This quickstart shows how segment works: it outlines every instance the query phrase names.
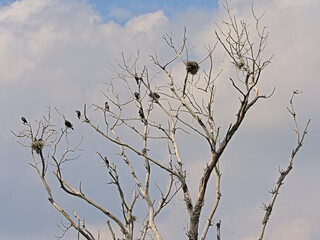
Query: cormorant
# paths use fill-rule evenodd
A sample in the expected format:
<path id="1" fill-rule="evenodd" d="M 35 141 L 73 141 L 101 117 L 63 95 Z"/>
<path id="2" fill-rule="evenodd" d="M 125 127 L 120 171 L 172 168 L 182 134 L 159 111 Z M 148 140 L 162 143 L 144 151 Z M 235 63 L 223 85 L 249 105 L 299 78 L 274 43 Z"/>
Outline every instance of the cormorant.
<path id="1" fill-rule="evenodd" d="M 65 120 L 65 126 L 68 128 L 72 128 L 70 129 L 74 130 L 73 125 L 71 124 L 72 123 L 67 120 Z"/>
<path id="2" fill-rule="evenodd" d="M 109 162 L 107 158 L 108 157 L 104 157 L 105 164 L 108 166 L 109 166 Z"/>
<path id="3" fill-rule="evenodd" d="M 79 120 L 81 116 L 81 112 L 78 110 L 75 111 L 76 113 Z"/>
<path id="4" fill-rule="evenodd" d="M 140 108 L 139 111 L 139 115 L 141 119 L 144 119 L 145 118 L 144 113 L 142 108 Z"/>
<path id="5" fill-rule="evenodd" d="M 138 77 L 136 74 L 134 77 L 136 81 L 137 84 L 139 84 L 139 81 L 142 81 L 142 77 Z"/>
<path id="6" fill-rule="evenodd" d="M 25 117 L 21 117 L 21 121 L 22 119 L 23 124 L 27 124 L 28 123 Z"/>
<path id="7" fill-rule="evenodd" d="M 108 102 L 105 102 L 105 110 L 108 111 L 109 111 L 109 107 L 110 109 Z"/>
<path id="8" fill-rule="evenodd" d="M 149 96 L 156 102 L 157 102 L 160 97 L 160 95 L 158 93 L 154 92 L 150 92 Z"/>

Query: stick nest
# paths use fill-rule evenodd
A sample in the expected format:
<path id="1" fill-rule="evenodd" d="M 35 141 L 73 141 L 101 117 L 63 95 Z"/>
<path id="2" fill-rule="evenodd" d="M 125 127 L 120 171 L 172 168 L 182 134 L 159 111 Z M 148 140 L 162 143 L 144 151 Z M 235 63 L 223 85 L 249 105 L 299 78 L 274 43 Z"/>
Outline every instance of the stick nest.
<path id="1" fill-rule="evenodd" d="M 197 62 L 193 61 L 187 61 L 186 64 L 186 68 L 187 72 L 193 74 L 191 75 L 195 75 L 198 71 L 199 70 L 199 66 Z"/>
<path id="2" fill-rule="evenodd" d="M 42 151 L 44 144 L 43 140 L 41 139 L 37 140 L 36 140 L 32 142 L 31 147 L 32 149 L 36 151 L 37 154 L 40 154 L 41 150 Z"/>

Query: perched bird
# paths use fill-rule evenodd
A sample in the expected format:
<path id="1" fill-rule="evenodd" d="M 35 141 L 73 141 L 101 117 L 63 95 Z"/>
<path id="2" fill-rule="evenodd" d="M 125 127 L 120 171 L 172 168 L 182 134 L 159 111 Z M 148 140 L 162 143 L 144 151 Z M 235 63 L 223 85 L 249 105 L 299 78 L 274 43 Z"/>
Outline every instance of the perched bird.
<path id="1" fill-rule="evenodd" d="M 158 93 L 154 92 L 150 92 L 149 96 L 152 98 L 152 101 L 153 99 L 156 103 L 160 97 L 160 95 Z"/>
<path id="2" fill-rule="evenodd" d="M 135 92 L 134 95 L 137 101 L 138 99 L 139 101 L 140 96 L 138 92 Z"/>
<path id="3" fill-rule="evenodd" d="M 137 84 L 139 84 L 140 81 L 142 81 L 142 78 L 137 76 L 138 75 L 135 75 L 135 79 Z"/>
<path id="4" fill-rule="evenodd" d="M 152 94 L 156 97 L 155 98 L 159 99 L 160 97 L 161 96 L 157 93 L 155 92 Z"/>
<path id="5" fill-rule="evenodd" d="M 22 119 L 23 124 L 27 124 L 28 123 L 25 117 L 21 117 L 21 121 Z"/>
<path id="6" fill-rule="evenodd" d="M 141 119 L 144 119 L 145 118 L 144 113 L 142 108 L 140 108 L 139 111 L 139 115 Z"/>
<path id="7" fill-rule="evenodd" d="M 109 111 L 110 108 L 108 102 L 105 102 L 105 110 L 108 111 Z"/>
<path id="8" fill-rule="evenodd" d="M 76 113 L 79 120 L 81 116 L 81 112 L 78 110 L 75 111 Z"/>
<path id="9" fill-rule="evenodd" d="M 109 166 L 109 162 L 107 158 L 108 157 L 104 157 L 104 161 L 107 166 Z"/>
<path id="10" fill-rule="evenodd" d="M 74 130 L 73 125 L 71 124 L 72 123 L 67 120 L 65 120 L 65 126 L 68 128 L 72 128 L 70 129 Z"/>

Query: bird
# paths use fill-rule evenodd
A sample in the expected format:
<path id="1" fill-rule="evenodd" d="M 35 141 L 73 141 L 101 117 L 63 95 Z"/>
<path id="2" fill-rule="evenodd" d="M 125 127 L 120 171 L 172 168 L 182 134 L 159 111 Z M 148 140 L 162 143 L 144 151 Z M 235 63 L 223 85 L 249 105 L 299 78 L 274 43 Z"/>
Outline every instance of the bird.
<path id="1" fill-rule="evenodd" d="M 74 130 L 73 125 L 71 124 L 72 123 L 67 120 L 65 120 L 65 126 L 68 128 L 72 128 L 70 129 Z"/>
<path id="2" fill-rule="evenodd" d="M 110 108 L 108 102 L 105 102 L 105 110 L 108 111 L 109 111 Z"/>
<path id="3" fill-rule="evenodd" d="M 136 75 L 134 77 L 136 81 L 136 82 L 139 86 L 139 82 L 142 81 L 142 77 L 138 77 L 136 73 Z"/>
<path id="4" fill-rule="evenodd" d="M 139 115 L 141 119 L 144 119 L 145 118 L 144 113 L 142 108 L 140 108 L 139 111 Z"/>
<path id="5" fill-rule="evenodd" d="M 154 92 L 153 94 L 158 100 L 160 97 L 160 95 L 158 93 Z"/>
<path id="6" fill-rule="evenodd" d="M 28 123 L 25 117 L 21 117 L 21 121 L 22 119 L 23 124 L 27 124 Z"/>
<path id="7" fill-rule="evenodd" d="M 107 166 L 109 166 L 109 162 L 107 158 L 108 157 L 104 157 L 104 161 Z"/>
<path id="8" fill-rule="evenodd" d="M 81 115 L 81 112 L 78 110 L 75 111 L 77 114 L 78 119 L 80 119 Z"/>
<path id="9" fill-rule="evenodd" d="M 139 101 L 140 96 L 138 92 L 135 92 L 134 95 L 137 101 L 138 99 Z"/>
<path id="10" fill-rule="evenodd" d="M 150 92 L 149 96 L 152 98 L 152 101 L 153 99 L 156 103 L 160 97 L 160 95 L 158 93 L 154 92 Z"/>

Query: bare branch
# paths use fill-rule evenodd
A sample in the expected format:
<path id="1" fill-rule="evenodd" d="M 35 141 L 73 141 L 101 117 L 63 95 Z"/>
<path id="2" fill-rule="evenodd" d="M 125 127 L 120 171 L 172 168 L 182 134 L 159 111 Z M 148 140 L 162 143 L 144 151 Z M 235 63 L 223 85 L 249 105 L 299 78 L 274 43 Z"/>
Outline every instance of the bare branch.
<path id="1" fill-rule="evenodd" d="M 201 240 L 205 240 L 209 229 L 212 225 L 212 219 L 217 209 L 222 195 L 220 189 L 221 179 L 221 175 L 220 170 L 218 162 L 215 168 L 216 174 L 216 197 L 215 202 L 206 221 L 206 223 L 201 236 L 200 239 Z M 217 222 L 217 236 L 219 240 L 220 238 L 220 225 L 221 221 L 220 220 L 218 224 Z M 218 226 L 219 224 L 219 228 Z"/>
<path id="2" fill-rule="evenodd" d="M 293 167 L 293 161 L 298 151 L 299 151 L 303 144 L 304 139 L 307 133 L 308 128 L 311 121 L 311 119 L 308 120 L 305 127 L 303 132 L 301 136 L 300 133 L 297 122 L 295 110 L 294 111 L 293 99 L 295 95 L 301 93 L 298 91 L 293 91 L 292 98 L 291 96 L 290 103 L 290 108 L 288 108 L 289 113 L 291 114 L 294 122 L 296 137 L 297 135 L 297 145 L 292 151 L 287 168 L 286 170 L 282 170 L 280 171 L 280 175 L 276 184 L 275 188 L 271 190 L 272 196 L 272 197 L 268 205 L 263 205 L 263 209 L 265 212 L 262 222 L 261 230 L 259 236 L 259 240 L 262 240 L 264 235 L 265 229 L 273 209 L 277 197 L 279 193 L 280 188 L 283 184 L 286 177 L 289 174 Z"/>

